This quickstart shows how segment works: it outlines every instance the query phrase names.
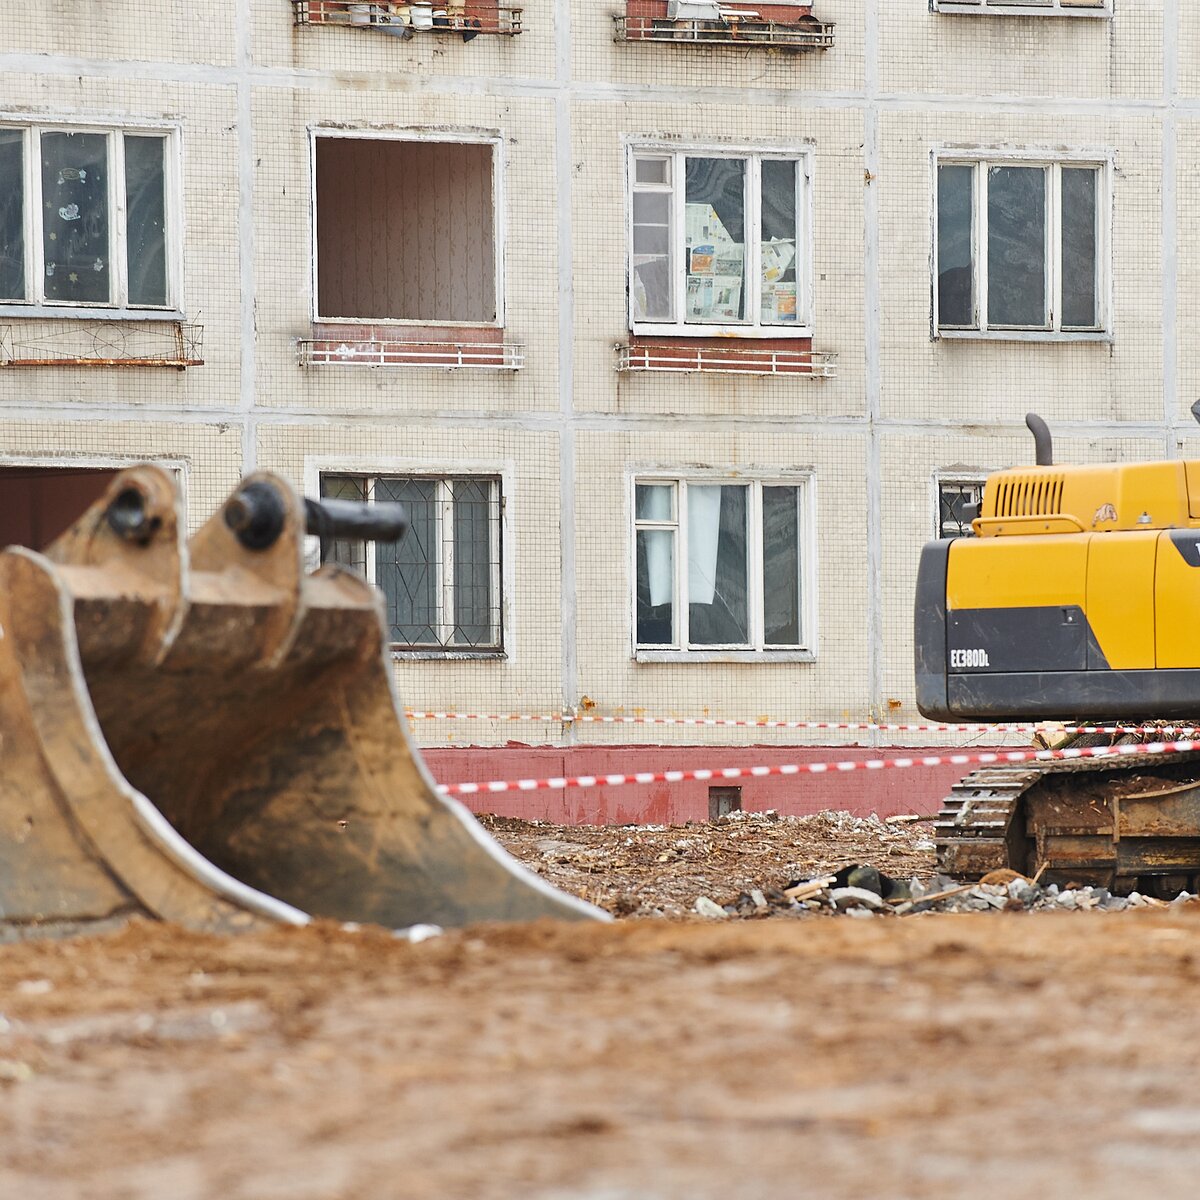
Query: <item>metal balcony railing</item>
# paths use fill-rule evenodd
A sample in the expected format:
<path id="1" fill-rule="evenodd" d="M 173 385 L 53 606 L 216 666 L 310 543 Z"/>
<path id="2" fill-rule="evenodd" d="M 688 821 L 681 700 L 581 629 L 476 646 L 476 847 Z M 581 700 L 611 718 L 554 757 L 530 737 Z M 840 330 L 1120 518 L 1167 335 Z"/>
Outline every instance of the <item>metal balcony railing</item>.
<path id="1" fill-rule="evenodd" d="M 762 21 L 754 11 L 721 8 L 721 20 L 668 19 L 640 16 L 614 15 L 614 40 L 632 42 L 651 41 L 683 46 L 720 45 L 748 48 L 758 47 L 797 50 L 824 50 L 834 45 L 834 24 L 807 17 L 794 22 Z"/>
<path id="2" fill-rule="evenodd" d="M 837 352 L 797 350 L 691 347 L 674 342 L 668 345 L 620 344 L 616 346 L 618 371 L 659 371 L 684 373 L 700 371 L 752 375 L 780 375 L 819 378 L 833 378 L 836 373 Z"/>
<path id="3" fill-rule="evenodd" d="M 300 366 L 361 366 L 455 368 L 486 368 L 504 370 L 518 370 L 524 366 L 524 346 L 516 343 L 480 343 L 361 339 L 306 339 L 298 341 Z"/>
<path id="4" fill-rule="evenodd" d="M 179 369 L 203 365 L 202 353 L 203 325 L 175 321 L 73 320 L 66 322 L 37 321 L 15 325 L 0 325 L 0 367 L 84 366 L 89 367 L 167 367 Z"/>
<path id="5" fill-rule="evenodd" d="M 458 33 L 467 41 L 478 35 L 516 36 L 522 32 L 523 8 L 486 3 L 437 3 L 431 4 L 367 3 L 351 3 L 346 0 L 292 0 L 296 25 L 337 25 L 373 30 L 404 38 L 420 33 Z"/>

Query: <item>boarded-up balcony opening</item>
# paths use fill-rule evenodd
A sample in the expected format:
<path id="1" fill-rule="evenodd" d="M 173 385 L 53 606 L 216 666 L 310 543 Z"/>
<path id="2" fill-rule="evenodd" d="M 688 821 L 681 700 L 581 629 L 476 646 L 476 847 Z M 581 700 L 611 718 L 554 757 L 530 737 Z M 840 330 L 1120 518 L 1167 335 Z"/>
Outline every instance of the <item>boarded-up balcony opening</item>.
<path id="1" fill-rule="evenodd" d="M 450 143 L 374 138 L 318 137 L 316 143 L 317 319 L 494 325 L 498 321 L 495 242 L 494 149 L 492 143 Z"/>
<path id="2" fill-rule="evenodd" d="M 0 547 L 18 545 L 41 551 L 70 526 L 101 495 L 117 471 L 113 469 L 65 468 L 21 466 L 17 467 L 0 467 Z"/>

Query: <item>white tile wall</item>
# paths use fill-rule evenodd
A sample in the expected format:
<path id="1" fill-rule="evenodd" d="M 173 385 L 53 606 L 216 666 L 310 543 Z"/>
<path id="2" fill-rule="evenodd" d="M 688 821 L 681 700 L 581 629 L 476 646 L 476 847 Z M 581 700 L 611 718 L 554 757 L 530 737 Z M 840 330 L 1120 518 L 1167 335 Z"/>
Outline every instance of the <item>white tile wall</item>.
<path id="1" fill-rule="evenodd" d="M 1031 407 L 1049 418 L 1064 462 L 1200 451 L 1191 405 L 1200 395 L 1193 334 L 1200 317 L 1200 31 L 1184 0 L 1120 0 L 1113 20 L 936 16 L 923 0 L 822 0 L 815 13 L 837 23 L 834 49 L 806 54 L 615 43 L 611 21 L 620 0 L 529 0 L 521 38 L 397 38 L 361 30 L 294 26 L 288 0 L 219 0 L 202 8 L 113 0 L 92 13 L 60 0 L 0 34 L 6 115 L 101 122 L 153 118 L 180 123 L 184 143 L 186 316 L 205 326 L 204 366 L 183 371 L 79 368 L 0 372 L 0 453 L 171 455 L 187 461 L 192 521 L 198 521 L 254 463 L 303 482 L 306 460 L 335 458 L 499 462 L 509 471 L 509 656 L 502 661 L 397 663 L 404 702 L 421 709 L 553 711 L 586 695 L 607 711 L 778 718 L 912 718 L 911 595 L 919 549 L 931 526 L 931 474 L 955 464 L 989 468 L 1032 459 L 1022 415 Z M 299 368 L 295 342 L 311 333 L 310 129 L 318 127 L 453 137 L 480 131 L 502 137 L 506 337 L 527 347 L 522 372 Z M 624 143 L 641 136 L 688 142 L 814 147 L 816 347 L 840 354 L 836 380 L 615 373 L 612 346 L 626 337 Z M 813 467 L 819 506 L 820 637 L 817 661 L 804 664 L 636 664 L 630 654 L 626 467 L 649 460 L 664 466 Z M 937 343 L 930 340 L 930 148 L 947 143 L 977 146 L 1101 147 L 1115 156 L 1112 344 Z M 557 739 L 562 728 L 421 723 L 418 736 L 435 744 Z M 734 740 L 730 731 L 584 727 L 572 736 L 588 740 Z M 744 740 L 801 740 L 754 730 Z"/>

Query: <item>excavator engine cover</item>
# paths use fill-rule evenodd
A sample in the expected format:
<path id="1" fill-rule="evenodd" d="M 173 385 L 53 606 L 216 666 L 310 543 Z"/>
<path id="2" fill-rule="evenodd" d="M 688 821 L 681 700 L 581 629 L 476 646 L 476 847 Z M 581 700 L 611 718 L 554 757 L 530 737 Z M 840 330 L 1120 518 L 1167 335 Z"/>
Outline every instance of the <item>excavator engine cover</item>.
<path id="1" fill-rule="evenodd" d="M 380 597 L 364 579 L 333 565 L 305 573 L 305 531 L 328 536 L 336 524 L 327 505 L 301 499 L 283 479 L 262 472 L 249 477 L 190 541 L 185 541 L 183 504 L 171 473 L 147 464 L 120 473 L 99 502 L 42 554 L 12 546 L 0 553 L 0 939 L 106 927 L 137 913 L 217 932 L 282 921 L 300 925 L 314 916 L 400 928 L 424 923 L 451 926 L 481 920 L 604 918 L 599 910 L 552 888 L 509 858 L 462 806 L 439 795 L 410 738 L 393 690 Z"/>

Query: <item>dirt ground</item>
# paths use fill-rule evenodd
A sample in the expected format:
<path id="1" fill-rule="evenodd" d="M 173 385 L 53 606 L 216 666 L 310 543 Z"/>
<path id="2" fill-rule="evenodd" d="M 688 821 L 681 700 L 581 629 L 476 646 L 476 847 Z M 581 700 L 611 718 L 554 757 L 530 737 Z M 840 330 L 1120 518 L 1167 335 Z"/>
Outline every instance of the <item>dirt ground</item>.
<path id="1" fill-rule="evenodd" d="M 144 922 L 107 936 L 0 946 L 0 1197 L 27 1200 L 388 1200 L 392 1197 L 547 1200 L 755 1200 L 791 1197 L 1194 1197 L 1200 1177 L 1200 907 L 1152 911 L 707 920 L 669 916 L 699 890 L 722 902 L 745 886 L 858 861 L 930 863 L 922 829 L 885 830 L 860 854 L 860 830 L 767 830 L 736 823 L 658 831 L 496 828 L 523 858 L 609 906 L 644 913 L 607 924 L 473 927 L 412 945 L 375 928 L 350 932 L 329 924 L 221 940 Z"/>

